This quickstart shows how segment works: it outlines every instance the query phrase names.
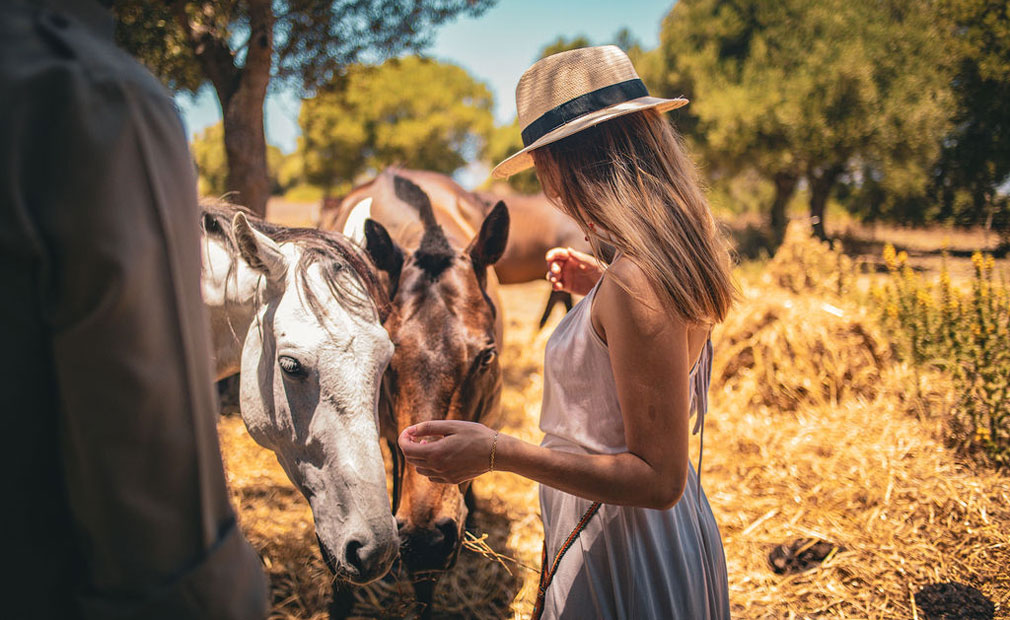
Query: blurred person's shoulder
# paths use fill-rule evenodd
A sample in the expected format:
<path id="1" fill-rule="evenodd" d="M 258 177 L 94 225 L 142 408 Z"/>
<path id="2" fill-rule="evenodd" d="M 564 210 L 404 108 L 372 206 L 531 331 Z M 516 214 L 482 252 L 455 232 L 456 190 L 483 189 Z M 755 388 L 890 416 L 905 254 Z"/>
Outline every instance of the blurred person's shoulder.
<path id="1" fill-rule="evenodd" d="M 114 22 L 109 12 L 92 0 L 14 0 L 0 3 L 0 83 L 9 94 L 16 98 L 19 91 L 24 95 L 37 94 L 36 86 L 52 92 L 54 97 L 65 97 L 71 92 L 83 89 L 97 94 L 127 91 L 150 102 L 157 102 L 172 107 L 171 98 L 162 84 L 131 56 L 116 46 L 114 36 Z"/>

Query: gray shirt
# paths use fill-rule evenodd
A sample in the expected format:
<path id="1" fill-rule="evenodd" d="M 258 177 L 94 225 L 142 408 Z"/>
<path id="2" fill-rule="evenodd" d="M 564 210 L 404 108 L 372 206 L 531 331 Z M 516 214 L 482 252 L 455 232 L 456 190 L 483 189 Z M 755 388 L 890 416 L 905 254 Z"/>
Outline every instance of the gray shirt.
<path id="1" fill-rule="evenodd" d="M 113 45 L 111 20 L 96 4 L 51 2 L 0 4 L 0 344 L 0 442 L 5 566 L 3 613 L 6 618 L 256 618 L 265 616 L 267 591 L 259 559 L 238 530 L 227 494 L 217 439 L 207 323 L 199 289 L 200 255 L 194 173 L 179 115 L 161 85 L 135 61 Z"/>

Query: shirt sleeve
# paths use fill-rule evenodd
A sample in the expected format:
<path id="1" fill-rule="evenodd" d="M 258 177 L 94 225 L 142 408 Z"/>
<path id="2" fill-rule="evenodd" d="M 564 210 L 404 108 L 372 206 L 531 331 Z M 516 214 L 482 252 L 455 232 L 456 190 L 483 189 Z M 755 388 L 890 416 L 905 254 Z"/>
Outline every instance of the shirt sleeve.
<path id="1" fill-rule="evenodd" d="M 194 173 L 180 121 L 170 99 L 152 86 L 153 79 L 112 47 L 74 40 L 69 33 L 68 56 L 35 67 L 7 102 L 19 118 L 17 170 L 26 225 L 39 248 L 39 306 L 44 312 L 58 388 L 60 453 L 76 538 L 85 558 L 81 607 L 88 618 L 254 618 L 266 616 L 266 584 L 258 557 L 242 536 L 229 503 L 218 444 L 207 323 L 200 293 L 200 254 Z"/>

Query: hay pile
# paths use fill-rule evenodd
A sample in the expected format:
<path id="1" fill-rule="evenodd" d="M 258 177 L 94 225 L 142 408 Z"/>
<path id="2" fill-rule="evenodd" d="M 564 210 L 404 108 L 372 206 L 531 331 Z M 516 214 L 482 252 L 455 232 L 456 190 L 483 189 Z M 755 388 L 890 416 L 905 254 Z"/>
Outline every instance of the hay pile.
<path id="1" fill-rule="evenodd" d="M 716 338 L 718 352 L 713 363 L 713 386 L 729 391 L 734 406 L 752 408 L 762 411 L 794 411 L 816 405 L 836 404 L 852 396 L 872 400 L 881 390 L 880 372 L 890 363 L 891 353 L 888 345 L 868 327 L 867 312 L 859 308 L 842 308 L 821 298 L 761 290 L 756 299 L 737 309 L 720 329 Z"/>
<path id="2" fill-rule="evenodd" d="M 845 293 L 846 283 L 819 277 L 800 277 L 799 270 L 813 268 L 807 261 L 782 258 L 744 281 L 744 300 L 715 335 L 716 356 L 702 480 L 723 535 L 729 569 L 732 612 L 737 618 L 925 618 L 924 610 L 913 605 L 913 596 L 927 584 L 954 581 L 976 587 L 996 604 L 996 619 L 1010 617 L 1010 477 L 960 464 L 942 444 L 944 418 L 954 396 L 943 376 L 919 376 L 893 356 L 891 346 L 870 316 Z M 220 431 L 230 480 L 243 528 L 267 561 L 274 587 L 275 618 L 325 618 L 327 575 L 316 549 L 308 508 L 268 453 L 251 443 L 237 418 L 223 419 Z M 544 283 L 506 287 L 504 431 L 537 442 L 544 342 L 555 321 L 540 336 L 533 331 L 548 290 Z M 442 580 L 436 600 L 436 618 L 528 618 L 534 600 L 537 572 L 464 549 L 456 569 Z M 498 472 L 475 483 L 479 507 L 475 531 L 492 549 L 530 567 L 539 567 L 542 536 L 535 484 Z M 776 546 L 799 538 L 823 540 L 845 549 L 805 573 L 777 576 L 768 565 L 768 553 Z M 399 618 L 414 611 L 409 583 L 389 579 L 359 593 L 356 612 L 366 617 Z M 791 256 L 806 256 L 803 238 L 795 236 Z"/>
<path id="3" fill-rule="evenodd" d="M 906 365 L 895 363 L 880 345 L 880 333 L 858 308 L 844 307 L 842 318 L 821 310 L 816 300 L 785 297 L 760 289 L 747 289 L 745 303 L 718 333 L 717 361 L 703 482 L 720 525 L 728 563 L 734 618 L 826 617 L 921 618 L 910 598 L 927 584 L 956 580 L 978 588 L 997 604 L 997 617 L 1010 617 L 1010 487 L 1007 477 L 959 464 L 942 444 L 944 410 L 955 398 L 941 376 L 922 381 L 922 399 L 915 395 L 916 376 Z M 780 577 L 770 570 L 767 554 L 776 546 L 799 538 L 821 539 L 846 549 L 808 572 Z M 742 351 L 741 346 L 755 349 L 754 362 L 739 362 L 728 351 Z M 746 315 L 776 320 L 747 325 Z M 929 417 L 918 418 L 925 402 Z"/>

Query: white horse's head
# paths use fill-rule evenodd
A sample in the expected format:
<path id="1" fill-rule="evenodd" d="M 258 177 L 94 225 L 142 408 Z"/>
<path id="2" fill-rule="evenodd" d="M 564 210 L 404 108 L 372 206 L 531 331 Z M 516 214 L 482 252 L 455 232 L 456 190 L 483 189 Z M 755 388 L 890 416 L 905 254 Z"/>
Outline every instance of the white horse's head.
<path id="1" fill-rule="evenodd" d="M 255 220 L 255 228 L 242 212 L 204 208 L 204 294 L 215 332 L 215 350 L 220 377 L 241 368 L 241 414 L 253 439 L 273 452 L 291 480 L 310 502 L 323 559 L 338 578 L 361 585 L 386 574 L 397 554 L 399 541 L 387 494 L 385 470 L 379 446 L 377 403 L 383 374 L 394 350 L 381 321 L 374 296 L 379 288 L 361 253 L 342 236 L 311 230 L 281 228 Z"/>

